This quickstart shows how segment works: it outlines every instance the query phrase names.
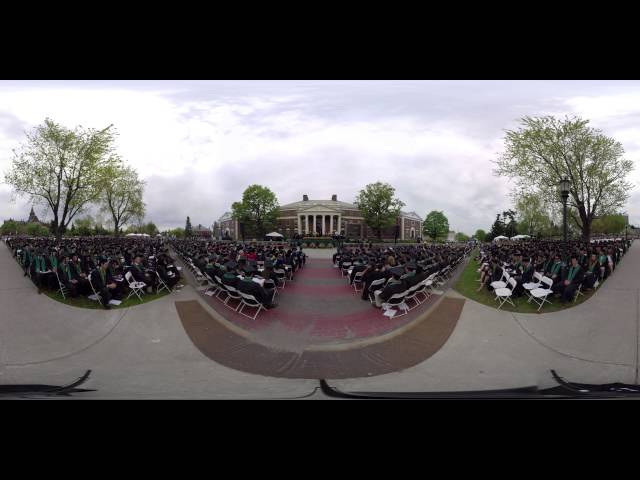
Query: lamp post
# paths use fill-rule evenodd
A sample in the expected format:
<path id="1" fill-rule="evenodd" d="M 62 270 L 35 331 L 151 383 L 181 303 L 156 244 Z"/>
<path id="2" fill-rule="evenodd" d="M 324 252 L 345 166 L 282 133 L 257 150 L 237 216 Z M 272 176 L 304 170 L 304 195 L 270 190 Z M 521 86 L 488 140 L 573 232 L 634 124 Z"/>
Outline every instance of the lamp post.
<path id="1" fill-rule="evenodd" d="M 567 202 L 569 195 L 569 180 L 565 177 L 559 182 L 560 190 L 560 194 L 562 199 L 563 205 L 563 234 L 564 242 L 567 242 Z"/>

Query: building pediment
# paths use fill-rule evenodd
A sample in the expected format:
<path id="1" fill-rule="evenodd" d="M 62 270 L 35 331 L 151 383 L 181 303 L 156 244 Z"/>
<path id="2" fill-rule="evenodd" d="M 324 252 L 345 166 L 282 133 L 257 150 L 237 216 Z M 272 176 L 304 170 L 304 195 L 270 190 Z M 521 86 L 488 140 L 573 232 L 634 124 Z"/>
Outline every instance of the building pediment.
<path id="1" fill-rule="evenodd" d="M 332 213 L 339 214 L 340 210 L 327 206 L 319 205 L 315 205 L 317 206 L 311 206 L 307 208 L 303 209 L 298 209 L 298 213 L 312 214 L 313 213 Z"/>

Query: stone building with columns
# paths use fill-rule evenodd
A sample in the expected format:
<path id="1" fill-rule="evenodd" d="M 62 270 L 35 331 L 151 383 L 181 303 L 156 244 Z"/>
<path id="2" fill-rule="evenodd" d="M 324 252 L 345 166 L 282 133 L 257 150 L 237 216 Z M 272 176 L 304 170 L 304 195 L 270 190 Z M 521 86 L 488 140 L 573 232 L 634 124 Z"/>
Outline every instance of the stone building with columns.
<path id="1" fill-rule="evenodd" d="M 330 236 L 335 233 L 341 233 L 348 238 L 359 239 L 376 237 L 375 232 L 366 225 L 361 213 L 356 206 L 350 203 L 339 201 L 336 195 L 332 195 L 331 200 L 310 200 L 307 195 L 303 195 L 303 200 L 280 206 L 280 211 L 276 231 L 289 238 L 296 234 L 318 236 Z M 399 239 L 404 240 L 415 239 L 421 235 L 423 219 L 414 212 L 401 212 L 396 222 L 399 228 Z M 231 213 L 227 212 L 218 221 L 221 230 L 215 236 L 222 236 L 226 234 L 235 240 L 239 238 L 238 222 L 232 218 Z M 396 229 L 395 225 L 382 231 L 383 239 L 394 239 Z"/>

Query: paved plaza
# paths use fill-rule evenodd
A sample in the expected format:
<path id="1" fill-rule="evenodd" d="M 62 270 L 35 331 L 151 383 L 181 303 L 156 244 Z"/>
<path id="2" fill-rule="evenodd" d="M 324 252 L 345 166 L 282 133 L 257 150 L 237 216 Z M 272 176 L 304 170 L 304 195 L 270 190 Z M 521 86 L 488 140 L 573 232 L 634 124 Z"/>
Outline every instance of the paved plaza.
<path id="1" fill-rule="evenodd" d="M 638 383 L 639 313 L 640 288 L 632 279 L 640 267 L 640 246 L 635 242 L 612 276 L 589 300 L 575 307 L 549 314 L 522 314 L 499 311 L 462 297 L 446 285 L 443 292 L 405 316 L 391 320 L 357 296 L 330 261 L 331 250 L 308 250 L 308 263 L 278 295 L 279 306 L 250 321 L 202 293 L 193 280 L 180 291 L 143 305 L 111 311 L 81 309 L 62 304 L 38 292 L 10 255 L 4 244 L 0 244 L 0 384 L 64 384 L 92 369 L 92 375 L 83 387 L 96 391 L 77 394 L 77 398 L 300 398 L 310 395 L 323 377 L 343 391 L 436 391 L 511 388 L 536 385 L 542 388 L 556 386 L 548 370 L 553 369 L 572 381 L 590 383 Z"/>

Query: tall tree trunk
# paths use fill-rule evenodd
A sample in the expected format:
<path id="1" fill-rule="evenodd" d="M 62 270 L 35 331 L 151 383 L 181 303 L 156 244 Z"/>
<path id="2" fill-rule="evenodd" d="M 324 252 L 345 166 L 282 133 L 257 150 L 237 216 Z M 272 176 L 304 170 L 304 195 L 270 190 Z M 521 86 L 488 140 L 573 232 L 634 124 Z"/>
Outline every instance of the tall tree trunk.
<path id="1" fill-rule="evenodd" d="M 61 226 L 58 220 L 58 214 L 54 215 L 54 232 L 53 232 L 56 238 L 57 243 L 61 240 L 62 234 Z"/>
<path id="2" fill-rule="evenodd" d="M 589 243 L 590 241 L 591 227 L 591 219 L 586 220 L 588 221 L 583 221 L 582 234 L 582 241 L 585 242 Z"/>
<path id="3" fill-rule="evenodd" d="M 590 242 L 591 224 L 593 219 L 593 215 L 588 215 L 583 205 L 579 205 L 578 210 L 582 224 L 581 228 L 582 232 L 582 241 L 586 242 Z"/>

